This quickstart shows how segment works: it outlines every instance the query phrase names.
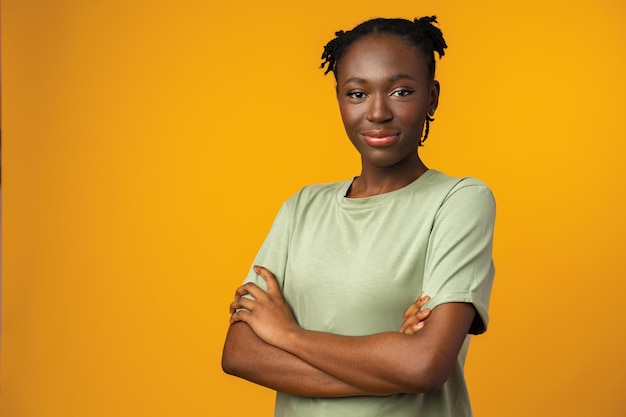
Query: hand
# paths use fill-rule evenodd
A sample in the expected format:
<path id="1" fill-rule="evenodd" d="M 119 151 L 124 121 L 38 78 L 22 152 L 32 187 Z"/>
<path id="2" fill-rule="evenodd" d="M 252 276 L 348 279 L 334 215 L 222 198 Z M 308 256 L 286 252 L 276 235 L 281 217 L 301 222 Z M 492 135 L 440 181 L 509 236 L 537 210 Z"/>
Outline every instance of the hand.
<path id="1" fill-rule="evenodd" d="M 243 285 L 236 290 L 235 300 L 230 306 L 231 317 L 230 324 L 240 321 L 246 322 L 253 330 L 258 337 L 267 343 L 277 347 L 287 334 L 300 329 L 289 306 L 284 299 L 277 281 L 273 273 L 261 266 L 253 266 L 254 271 L 266 282 L 268 289 L 267 293 L 255 284 L 250 282 Z M 247 294 L 251 295 L 254 299 L 243 296 Z"/>
<path id="2" fill-rule="evenodd" d="M 429 296 L 422 294 L 406 311 L 403 316 L 403 321 L 399 331 L 405 334 L 410 335 L 415 333 L 424 327 L 426 319 L 430 316 L 431 310 L 427 309 L 421 310 L 424 305 L 430 300 Z"/>

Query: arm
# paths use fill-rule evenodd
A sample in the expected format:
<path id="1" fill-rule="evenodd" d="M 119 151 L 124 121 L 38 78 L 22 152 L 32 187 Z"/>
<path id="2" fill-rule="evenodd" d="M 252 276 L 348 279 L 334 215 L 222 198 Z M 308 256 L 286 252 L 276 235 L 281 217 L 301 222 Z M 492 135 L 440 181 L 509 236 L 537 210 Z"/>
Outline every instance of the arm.
<path id="1" fill-rule="evenodd" d="M 226 373 L 237 376 L 278 391 L 294 395 L 317 397 L 334 397 L 368 395 L 376 395 L 376 392 L 370 392 L 347 383 L 311 365 L 289 352 L 263 342 L 245 322 L 235 322 L 230 326 L 224 347 L 222 359 L 222 368 Z M 424 327 L 424 322 L 430 313 L 430 309 L 420 310 L 429 298 L 423 295 L 406 311 L 401 331 L 405 334 L 413 334 Z"/>
<path id="2" fill-rule="evenodd" d="M 448 303 L 435 308 L 428 319 L 429 323 L 418 333 L 409 335 L 398 332 L 391 332 L 357 337 L 341 336 L 328 333 L 308 331 L 298 326 L 283 298 L 274 276 L 265 268 L 255 267 L 256 272 L 267 282 L 268 292 L 249 282 L 237 290 L 238 297 L 231 306 L 233 324 L 242 320 L 249 324 L 257 335 L 267 343 L 293 355 L 312 366 L 334 377 L 366 392 L 382 395 L 410 392 L 436 392 L 448 378 L 475 314 L 474 306 L 464 303 Z M 249 293 L 255 300 L 241 296 Z"/>
<path id="3" fill-rule="evenodd" d="M 294 395 L 316 397 L 335 397 L 365 395 L 371 394 L 344 382 L 312 366 L 293 355 L 283 350 L 262 341 L 245 322 L 238 322 L 232 324 L 229 329 L 224 347 L 222 359 L 222 368 L 226 373 L 237 376 L 278 391 Z"/>
<path id="4" fill-rule="evenodd" d="M 280 340 L 277 345 L 301 358 L 314 366 L 326 371 L 343 380 L 380 394 L 409 393 L 433 393 L 439 390 L 451 374 L 453 366 L 474 316 L 474 309 L 472 305 L 463 303 L 448 303 L 435 308 L 429 320 L 429 325 L 421 332 L 412 336 L 396 333 L 383 333 L 360 337 L 348 337 L 299 329 Z"/>
<path id="5" fill-rule="evenodd" d="M 234 313 L 231 321 L 246 321 L 261 339 L 294 355 L 315 367 L 347 383 L 381 395 L 402 392 L 434 392 L 447 380 L 468 332 L 477 334 L 485 330 L 488 320 L 487 311 L 494 271 L 491 253 L 495 212 L 495 203 L 489 189 L 479 181 L 468 179 L 459 182 L 449 193 L 438 210 L 431 233 L 424 274 L 424 289 L 433 297 L 432 312 L 425 327 L 416 334 L 385 333 L 356 337 L 348 337 L 303 330 L 294 321 L 272 274 L 263 268 L 255 268 L 255 272 L 267 283 L 268 293 L 250 283 L 239 288 L 238 295 L 249 294 L 256 299 L 237 298 L 231 307 L 245 309 Z"/>
<path id="6" fill-rule="evenodd" d="M 433 310 L 426 327 L 417 334 L 385 333 L 359 337 L 349 337 L 305 331 L 297 325 L 284 301 L 269 271 L 255 268 L 260 284 L 271 284 L 273 288 L 266 293 L 254 284 L 248 283 L 238 289 L 238 297 L 230 307 L 236 309 L 245 308 L 232 315 L 231 322 L 245 321 L 262 340 L 295 356 L 312 366 L 363 391 L 382 395 L 403 392 L 434 392 L 444 383 L 453 367 L 461 346 L 468 332 L 477 333 L 484 331 L 488 319 L 486 315 L 493 276 L 493 264 L 491 260 L 491 250 L 495 205 L 489 189 L 476 181 L 462 181 L 449 193 L 438 212 L 432 229 L 424 276 L 424 289 L 434 297 L 432 305 Z M 241 298 L 243 294 L 249 294 L 256 299 Z M 408 329 L 406 316 L 401 329 Z"/>

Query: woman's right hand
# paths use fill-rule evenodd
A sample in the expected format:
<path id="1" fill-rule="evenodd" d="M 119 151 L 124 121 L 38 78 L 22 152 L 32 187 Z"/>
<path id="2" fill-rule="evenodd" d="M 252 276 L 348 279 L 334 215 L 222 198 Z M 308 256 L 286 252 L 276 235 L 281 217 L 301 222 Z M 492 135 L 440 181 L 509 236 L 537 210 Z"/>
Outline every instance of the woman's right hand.
<path id="1" fill-rule="evenodd" d="M 411 335 L 415 333 L 423 328 L 426 320 L 429 316 L 431 312 L 430 308 L 421 310 L 424 305 L 430 300 L 429 296 L 422 294 L 406 311 L 403 316 L 403 321 L 399 331 L 404 334 Z"/>

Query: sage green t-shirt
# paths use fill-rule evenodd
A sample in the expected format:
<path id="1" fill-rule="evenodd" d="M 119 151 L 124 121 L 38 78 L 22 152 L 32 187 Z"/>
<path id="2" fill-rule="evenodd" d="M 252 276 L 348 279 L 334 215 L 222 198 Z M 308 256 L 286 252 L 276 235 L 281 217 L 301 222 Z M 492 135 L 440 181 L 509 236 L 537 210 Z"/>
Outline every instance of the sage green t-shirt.
<path id="1" fill-rule="evenodd" d="M 283 204 L 254 262 L 267 268 L 276 275 L 286 300 L 302 328 L 344 335 L 362 335 L 399 330 L 405 309 L 423 292 L 431 297 L 428 308 L 450 302 L 472 303 L 478 313 L 469 333 L 477 334 L 485 332 L 488 321 L 488 307 L 494 274 L 492 251 L 495 204 L 490 190 L 484 183 L 472 178 L 453 178 L 435 170 L 429 170 L 414 182 L 399 190 L 366 198 L 345 198 L 351 181 L 305 187 Z M 450 378 L 437 394 L 405 394 L 386 397 L 310 398 L 277 393 L 275 416 L 286 417 L 414 417 L 471 417 L 471 409 L 463 373 L 463 365 L 469 341 L 468 336 Z M 264 281 L 251 270 L 246 280 L 265 288 Z"/>

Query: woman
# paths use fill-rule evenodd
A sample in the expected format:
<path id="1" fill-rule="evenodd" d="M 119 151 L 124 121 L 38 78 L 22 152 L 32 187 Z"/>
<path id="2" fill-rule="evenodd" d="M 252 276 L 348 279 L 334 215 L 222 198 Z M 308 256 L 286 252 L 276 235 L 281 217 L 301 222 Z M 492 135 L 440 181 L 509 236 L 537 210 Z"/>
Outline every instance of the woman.
<path id="1" fill-rule="evenodd" d="M 340 31 L 325 47 L 322 66 L 335 74 L 338 104 L 347 135 L 361 156 L 362 173 L 350 181 L 306 187 L 284 203 L 244 285 L 237 289 L 223 357 L 224 371 L 278 391 L 275 416 L 455 416 L 472 415 L 462 370 L 470 335 L 486 331 L 488 306 L 494 273 L 491 255 L 495 207 L 492 195 L 486 184 L 471 178 L 453 178 L 425 166 L 417 151 L 426 138 L 438 104 L 440 85 L 435 79 L 435 51 L 442 57 L 446 44 L 433 16 L 414 20 L 374 18 L 347 32 Z M 412 303 L 422 291 L 431 297 Z M 427 300 L 429 309 L 419 311 Z"/>

